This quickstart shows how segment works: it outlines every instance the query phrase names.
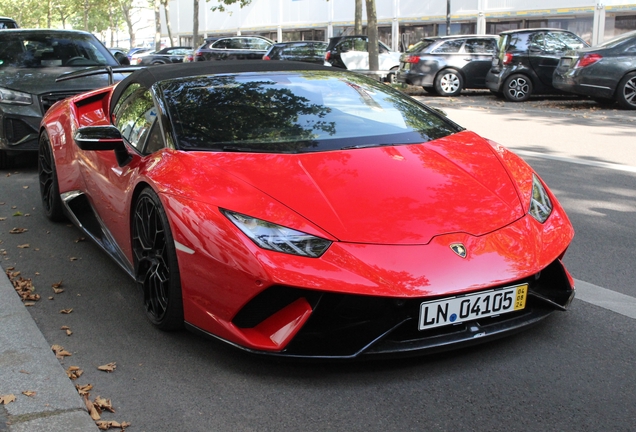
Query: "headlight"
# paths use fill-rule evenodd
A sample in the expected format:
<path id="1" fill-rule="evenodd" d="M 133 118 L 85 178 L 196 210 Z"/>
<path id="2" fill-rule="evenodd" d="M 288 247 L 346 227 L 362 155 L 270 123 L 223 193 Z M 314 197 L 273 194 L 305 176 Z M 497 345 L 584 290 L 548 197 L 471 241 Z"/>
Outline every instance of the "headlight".
<path id="1" fill-rule="evenodd" d="M 532 194 L 530 203 L 529 214 L 541 223 L 544 223 L 550 215 L 552 210 L 552 204 L 544 187 L 536 175 L 533 174 Z"/>
<path id="2" fill-rule="evenodd" d="M 316 258 L 321 256 L 328 248 L 331 244 L 331 241 L 265 221 L 238 213 L 221 209 L 221 212 L 255 243 L 260 247 L 266 249 L 284 253 Z"/>
<path id="3" fill-rule="evenodd" d="M 32 97 L 30 94 L 16 91 L 3 88 L 0 88 L 0 103 L 14 104 L 23 105 L 28 105 L 32 104 Z"/>

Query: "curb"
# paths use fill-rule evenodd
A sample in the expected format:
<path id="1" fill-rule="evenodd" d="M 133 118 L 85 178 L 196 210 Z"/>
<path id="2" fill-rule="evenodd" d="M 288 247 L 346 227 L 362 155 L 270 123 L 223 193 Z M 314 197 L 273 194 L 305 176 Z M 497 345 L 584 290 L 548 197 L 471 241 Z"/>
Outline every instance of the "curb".
<path id="1" fill-rule="evenodd" d="M 84 403 L 28 311 L 3 270 L 0 276 L 0 350 L 0 395 L 14 394 L 16 401 L 0 406 L 0 431 L 17 432 L 53 432 L 57 431 L 72 432 L 83 432 L 98 431 L 97 426 L 88 413 Z M 35 395 L 30 397 L 23 394 L 24 391 L 35 391 Z"/>

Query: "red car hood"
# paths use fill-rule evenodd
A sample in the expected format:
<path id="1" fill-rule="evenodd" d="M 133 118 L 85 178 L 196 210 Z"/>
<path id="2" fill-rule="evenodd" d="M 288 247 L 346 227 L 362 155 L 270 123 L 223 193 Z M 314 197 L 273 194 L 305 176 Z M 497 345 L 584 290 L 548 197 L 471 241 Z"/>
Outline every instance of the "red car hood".
<path id="1" fill-rule="evenodd" d="M 389 244 L 426 244 L 436 235 L 459 232 L 480 236 L 509 224 L 524 214 L 515 186 L 489 144 L 482 138 L 472 132 L 462 132 L 452 136 L 422 144 L 298 154 L 197 153 L 203 160 L 196 162 L 200 168 L 211 165 L 241 179 L 280 202 L 341 241 L 356 243 Z"/>

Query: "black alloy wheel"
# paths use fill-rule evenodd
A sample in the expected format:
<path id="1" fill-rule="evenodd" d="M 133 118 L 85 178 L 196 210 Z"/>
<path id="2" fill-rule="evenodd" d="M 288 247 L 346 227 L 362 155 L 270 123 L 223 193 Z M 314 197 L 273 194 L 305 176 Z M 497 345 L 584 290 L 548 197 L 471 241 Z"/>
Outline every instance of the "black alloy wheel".
<path id="1" fill-rule="evenodd" d="M 506 99 L 511 102 L 520 102 L 527 101 L 532 93 L 533 87 L 531 80 L 527 76 L 520 74 L 514 74 L 507 78 L 504 83 L 503 94 Z"/>
<path id="2" fill-rule="evenodd" d="M 133 251 L 136 281 L 143 290 L 144 298 L 144 304 L 148 318 L 157 328 L 166 331 L 180 330 L 183 326 L 183 304 L 179 270 L 174 243 L 166 214 L 156 193 L 151 188 L 146 188 L 139 195 L 134 206 L 134 211 L 132 215 L 132 247 Z"/>
<path id="3" fill-rule="evenodd" d="M 620 82 L 617 88 L 617 100 L 620 106 L 625 109 L 636 110 L 636 72 L 633 72 L 626 75 Z"/>
<path id="4" fill-rule="evenodd" d="M 462 90 L 463 86 L 463 80 L 460 74 L 456 71 L 452 69 L 447 69 L 442 71 L 436 76 L 435 81 L 435 89 L 437 93 L 441 96 L 455 96 L 460 94 Z"/>
<path id="5" fill-rule="evenodd" d="M 41 199 L 45 215 L 50 220 L 58 222 L 65 219 L 62 201 L 60 195 L 55 162 L 49 139 L 47 133 L 44 132 L 40 135 L 38 153 L 38 171 Z"/>

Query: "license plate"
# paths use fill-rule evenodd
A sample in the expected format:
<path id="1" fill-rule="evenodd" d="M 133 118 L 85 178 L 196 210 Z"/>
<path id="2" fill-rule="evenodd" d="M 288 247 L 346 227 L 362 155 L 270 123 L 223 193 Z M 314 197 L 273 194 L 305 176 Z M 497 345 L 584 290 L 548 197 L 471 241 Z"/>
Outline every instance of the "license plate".
<path id="1" fill-rule="evenodd" d="M 528 283 L 514 286 L 492 290 L 484 291 L 463 296 L 459 296 L 421 303 L 420 309 L 419 330 L 425 330 L 437 327 L 469 321 L 481 318 L 499 315 L 524 309 L 528 291 Z"/>

